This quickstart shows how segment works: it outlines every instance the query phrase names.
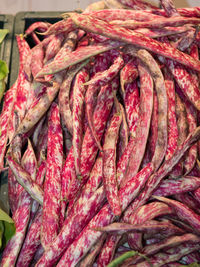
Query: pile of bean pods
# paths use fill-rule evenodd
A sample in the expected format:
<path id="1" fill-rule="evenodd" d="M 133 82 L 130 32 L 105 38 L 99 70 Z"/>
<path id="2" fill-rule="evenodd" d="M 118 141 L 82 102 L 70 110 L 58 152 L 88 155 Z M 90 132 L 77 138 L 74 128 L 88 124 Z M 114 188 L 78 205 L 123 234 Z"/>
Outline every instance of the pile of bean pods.
<path id="1" fill-rule="evenodd" d="M 139 267 L 180 266 L 200 261 L 200 163 L 198 159 L 200 152 L 200 89 L 199 85 L 200 69 L 199 51 L 200 47 L 200 7 L 176 9 L 171 0 L 160 0 L 160 8 L 141 0 L 104 0 L 90 5 L 82 13 L 70 12 L 63 14 L 63 19 L 53 24 L 42 21 L 33 23 L 23 35 L 16 36 L 19 50 L 19 71 L 17 80 L 6 93 L 0 118 L 0 170 L 8 172 L 8 183 L 9 203 L 16 231 L 4 250 L 0 266 L 38 266 L 82 267 L 97 266 L 135 266 Z M 27 42 L 31 37 L 35 45 L 31 48 Z"/>

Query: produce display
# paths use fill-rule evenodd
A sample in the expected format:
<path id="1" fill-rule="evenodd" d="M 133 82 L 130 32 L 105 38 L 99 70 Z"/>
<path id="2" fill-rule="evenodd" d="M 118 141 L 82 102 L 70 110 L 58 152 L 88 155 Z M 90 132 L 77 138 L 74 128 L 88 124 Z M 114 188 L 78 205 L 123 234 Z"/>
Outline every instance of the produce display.
<path id="1" fill-rule="evenodd" d="M 53 24 L 45 21 L 37 21 L 30 25 L 23 34 L 16 36 L 19 53 L 19 67 L 18 78 L 4 96 L 0 120 L 1 137 L 0 142 L 0 168 L 2 172 L 8 171 L 8 192 L 10 209 L 16 230 L 4 249 L 0 266 L 4 267 L 53 266 L 65 267 L 114 266 L 158 267 L 163 266 L 200 266 L 200 160 L 200 89 L 199 84 L 200 62 L 199 58 L 200 40 L 200 7 L 186 8 L 176 8 L 171 0 L 160 0 L 159 7 L 141 0 L 104 0 L 89 5 L 84 11 L 63 13 L 61 20 Z"/>

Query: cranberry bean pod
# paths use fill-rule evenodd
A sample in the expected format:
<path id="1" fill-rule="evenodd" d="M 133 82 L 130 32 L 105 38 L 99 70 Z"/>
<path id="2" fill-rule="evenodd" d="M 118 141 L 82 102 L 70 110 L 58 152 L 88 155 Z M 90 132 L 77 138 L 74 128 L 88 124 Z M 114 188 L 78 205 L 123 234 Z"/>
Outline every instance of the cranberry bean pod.
<path id="1" fill-rule="evenodd" d="M 142 253 L 146 256 L 154 255 L 155 254 L 161 250 L 168 249 L 171 247 L 175 247 L 181 245 L 182 243 L 186 243 L 187 245 L 187 242 L 193 244 L 195 244 L 199 242 L 199 237 L 189 233 L 190 234 L 186 234 L 179 236 L 175 236 L 169 237 L 169 238 L 152 245 L 148 245 L 143 249 Z M 136 263 L 141 260 L 142 260 L 142 257 L 140 256 L 136 256 L 131 259 L 127 260 L 126 262 Z"/>
<path id="2" fill-rule="evenodd" d="M 186 17 L 200 17 L 200 12 L 199 7 L 193 7 L 189 8 L 178 8 L 177 10 L 180 15 Z M 157 9 L 159 10 L 147 10 L 144 12 L 156 14 L 162 16 L 166 16 L 165 10 L 161 9 Z"/>
<path id="3" fill-rule="evenodd" d="M 39 31 L 44 31 L 48 29 L 49 28 L 51 24 L 47 22 L 44 22 L 41 21 L 33 23 L 26 29 L 25 34 L 28 35 L 35 31 L 37 29 L 41 30 Z"/>
<path id="4" fill-rule="evenodd" d="M 101 156 L 99 156 L 96 161 L 92 170 L 89 178 L 87 182 L 83 188 L 82 189 L 81 193 L 76 196 L 76 201 L 79 202 L 79 203 L 84 201 L 87 202 L 87 201 L 93 194 L 98 188 L 102 182 L 103 176 L 103 161 Z M 76 214 L 77 210 L 75 209 L 78 208 L 79 210 L 79 205 L 75 204 L 77 205 L 72 205 L 74 206 L 70 209 L 69 205 L 68 208 L 67 213 L 71 215 L 72 214 Z"/>
<path id="5" fill-rule="evenodd" d="M 139 28 L 134 31 L 141 34 L 142 34 L 150 38 L 157 38 L 167 36 L 171 37 L 169 36 L 173 35 L 172 36 L 179 33 L 187 33 L 189 30 L 190 29 L 186 26 L 182 26 L 178 27 L 173 28 L 173 27 L 156 28 L 150 29 L 152 28 Z M 182 45 L 181 43 L 180 46 Z"/>
<path id="6" fill-rule="evenodd" d="M 198 204 L 199 206 L 198 201 L 196 201 L 195 197 L 192 196 L 187 193 L 180 193 L 182 194 L 178 194 L 174 196 L 175 199 L 185 205 L 189 208 L 194 210 L 194 211 L 198 212 L 198 208 L 199 210 L 198 206 Z"/>
<path id="7" fill-rule="evenodd" d="M 184 67 L 177 62 L 168 59 L 162 58 L 164 57 L 159 57 L 159 60 L 166 65 L 169 70 L 173 76 L 175 80 L 185 95 L 195 107 L 199 110 L 200 108 L 199 100 L 200 94 L 199 90 L 196 84 L 193 83 L 189 73 L 188 72 Z"/>
<path id="8" fill-rule="evenodd" d="M 16 162 L 10 157 L 12 156 L 8 156 L 7 159 L 9 165 L 15 176 L 17 180 L 25 189 L 31 196 L 31 197 L 37 201 L 42 205 L 43 203 L 43 190 L 35 183 L 27 172 Z"/>
<path id="9" fill-rule="evenodd" d="M 54 60 L 56 60 L 60 58 L 62 58 L 69 53 L 74 50 L 77 42 L 78 36 L 78 35 L 77 31 L 74 31 L 70 32 L 67 36 L 67 37 L 64 41 L 64 43 L 60 50 L 58 52 L 55 56 Z"/>
<path id="10" fill-rule="evenodd" d="M 73 20 L 76 25 L 82 29 L 88 31 L 109 37 L 115 40 L 135 45 L 138 47 L 146 49 L 154 53 L 158 54 L 176 61 L 192 69 L 196 70 L 200 70 L 200 65 L 199 61 L 194 59 L 190 56 L 175 49 L 170 45 L 165 43 L 161 43 L 150 38 L 144 36 L 138 33 L 136 33 L 124 28 L 115 26 L 100 20 L 94 18 L 90 16 L 83 15 L 72 13 L 68 13 Z"/>
<path id="11" fill-rule="evenodd" d="M 73 67 L 67 72 L 62 83 L 60 87 L 58 99 L 59 101 L 59 108 L 63 122 L 65 126 L 72 136 L 73 132 L 73 124 L 71 119 L 72 115 L 72 113 L 70 107 L 70 91 L 72 83 L 73 80 L 75 76 L 88 62 L 89 61 L 86 61 Z"/>
<path id="12" fill-rule="evenodd" d="M 107 21 L 118 20 L 129 20 L 144 21 L 148 21 L 153 20 L 159 18 L 161 18 L 161 16 L 156 15 L 139 10 L 123 9 L 106 9 L 104 10 L 93 11 L 89 13 L 87 13 L 96 18 Z"/>
<path id="13" fill-rule="evenodd" d="M 171 224 L 164 222 L 158 222 L 154 220 L 150 220 L 146 223 L 144 223 L 139 225 L 135 225 L 124 223 L 113 223 L 107 226 L 94 228 L 94 230 L 102 232 L 104 232 L 112 234 L 121 235 L 125 233 L 132 232 L 142 232 L 154 234 L 161 231 L 162 232 L 170 233 L 172 232 L 174 233 L 178 231 L 179 233 L 183 233 L 184 232 L 180 229 Z"/>
<path id="14" fill-rule="evenodd" d="M 21 188 L 17 191 L 18 197 L 19 198 L 15 200 L 18 201 L 18 206 L 16 210 L 14 211 L 13 215 L 13 219 L 15 223 L 16 228 L 16 232 L 15 234 L 10 240 L 6 247 L 4 256 L 3 257 L 2 262 L 4 262 L 4 266 L 14 266 L 21 248 L 22 247 L 26 232 L 26 228 L 27 228 L 30 216 L 30 213 L 32 201 L 31 196 L 22 188 Z M 34 155 L 34 153 L 30 142 L 29 140 L 28 145 L 28 146 L 22 158 L 22 165 L 29 174 L 34 180 L 36 173 L 36 161 Z"/>
<path id="15" fill-rule="evenodd" d="M 86 105 L 86 109 L 87 119 L 89 126 L 97 145 L 100 150 L 102 150 L 102 148 L 95 129 L 93 121 L 93 116 L 94 108 L 95 106 L 98 93 L 99 93 L 100 87 L 91 85 L 89 85 L 86 94 L 85 99 Z M 91 74 L 94 78 L 95 76 L 95 72 L 98 71 L 96 75 L 99 73 L 105 72 L 104 69 L 107 69 L 108 65 L 108 63 L 106 59 L 106 53 L 105 53 L 101 56 L 96 57 L 96 60 L 91 71 Z"/>
<path id="16" fill-rule="evenodd" d="M 77 202 L 77 207 L 75 208 L 77 212 L 72 215 L 68 216 L 65 220 L 64 224 L 59 234 L 49 246 L 41 259 L 35 266 L 51 266 L 58 260 L 65 250 L 73 241 L 78 234 L 99 210 L 102 205 L 102 203 L 105 199 L 105 196 L 103 187 L 98 188 L 94 194 L 85 202 L 83 197 L 81 202 Z"/>
<path id="17" fill-rule="evenodd" d="M 39 167 L 42 162 L 42 161 L 46 160 L 47 143 L 48 137 L 48 129 L 47 120 L 46 120 L 44 125 L 43 128 L 40 133 L 39 138 L 37 149 L 36 157 L 38 162 L 38 165 Z"/>
<path id="18" fill-rule="evenodd" d="M 192 170 L 196 163 L 197 157 L 198 144 L 196 143 L 189 149 L 188 154 L 184 162 L 185 174 L 186 175 Z M 192 132 L 197 126 L 197 113 L 195 108 L 188 102 L 190 101 L 185 101 L 186 115 L 188 124 L 189 132 Z"/>
<path id="19" fill-rule="evenodd" d="M 103 71 L 102 73 L 98 73 L 91 79 L 87 82 L 86 81 L 85 85 L 93 85 L 94 87 L 97 86 L 103 86 L 105 85 L 113 79 L 118 73 L 123 66 L 124 62 L 121 56 L 120 56 L 115 59 L 115 60 L 108 70 Z"/>
<path id="20" fill-rule="evenodd" d="M 150 261 L 153 267 L 159 267 L 171 262 L 177 261 L 182 257 L 194 251 L 198 251 L 199 247 L 199 245 L 198 244 L 194 244 L 186 243 L 187 244 L 183 244 L 175 248 L 173 248 L 166 250 L 166 253 L 161 252 L 156 254 L 156 255 L 149 258 Z M 136 267 L 150 267 L 149 263 L 147 262 L 143 262 L 135 265 L 128 265 L 131 267 L 135 266 Z"/>
<path id="21" fill-rule="evenodd" d="M 122 115 L 121 115 L 119 106 L 115 109 L 117 109 L 117 113 L 114 114 L 110 122 L 110 124 L 105 134 L 105 137 L 103 149 L 103 182 L 106 195 L 109 204 L 111 208 L 113 213 L 117 216 L 121 214 L 121 207 L 118 195 L 118 188 L 116 176 L 116 147 L 118 139 L 119 130 L 122 120 Z"/>
<path id="22" fill-rule="evenodd" d="M 161 164 L 166 152 L 167 146 L 167 110 L 168 108 L 166 90 L 163 76 L 158 65 L 154 59 L 147 51 L 143 50 L 139 50 L 137 53 L 137 56 L 148 69 L 148 70 L 152 76 L 155 84 L 155 89 L 157 94 L 158 102 L 158 133 L 155 150 L 152 160 L 156 171 L 160 165 Z"/>
<path id="23" fill-rule="evenodd" d="M 0 148 L 1 151 L 0 156 L 0 168 L 2 171 L 4 164 L 4 157 L 6 150 L 6 146 L 8 138 L 8 126 L 10 115 L 11 114 L 15 99 L 16 96 L 17 82 L 6 92 L 4 99 L 3 109 L 0 118 L 0 125 L 1 131 Z"/>
<path id="24" fill-rule="evenodd" d="M 138 76 L 138 71 L 134 63 L 134 60 L 133 59 L 131 60 L 121 69 L 120 74 L 120 81 L 121 87 L 123 94 L 125 91 L 125 85 L 129 83 L 132 83 Z"/>
<path id="25" fill-rule="evenodd" d="M 140 102 L 139 113 L 140 115 L 138 119 L 136 131 L 136 135 L 134 139 L 135 144 L 134 145 L 130 157 L 125 176 L 124 177 L 121 184 L 123 187 L 126 183 L 128 181 L 135 175 L 136 175 L 139 169 L 141 162 L 143 158 L 146 146 L 147 139 L 149 134 L 149 130 L 151 117 L 153 106 L 153 81 L 150 75 L 146 69 L 145 67 L 144 67 L 139 63 L 138 69 L 140 78 Z"/>
<path id="26" fill-rule="evenodd" d="M 44 67 L 37 75 L 37 77 L 44 76 L 42 75 L 49 74 L 53 74 L 65 69 L 70 66 L 74 65 L 91 57 L 99 54 L 114 48 L 116 48 L 123 44 L 120 42 L 112 41 L 108 41 L 108 42 L 101 44 L 91 45 L 87 46 L 83 46 L 76 50 L 68 54 L 63 58 L 60 58 L 44 66 Z"/>
<path id="27" fill-rule="evenodd" d="M 186 114 L 185 104 L 184 103 L 177 93 L 176 94 L 176 115 L 177 119 L 178 135 L 177 145 L 180 146 L 180 144 L 182 144 L 186 138 L 188 133 L 188 124 Z M 183 173 L 183 161 L 180 161 L 175 167 L 170 174 L 171 177 L 180 177 Z"/>
<path id="28" fill-rule="evenodd" d="M 29 266 L 33 258 L 35 253 L 39 247 L 40 243 L 40 232 L 39 230 L 41 226 L 42 222 L 42 208 L 40 207 L 32 223 L 29 228 L 22 247 L 16 266 L 18 267 L 22 267 Z"/>
<path id="29" fill-rule="evenodd" d="M 45 93 L 38 99 L 33 103 L 31 107 L 26 114 L 24 118 L 18 128 L 15 134 L 15 136 L 18 134 L 23 134 L 28 132 L 40 119 L 43 116 L 50 106 L 52 102 L 56 96 L 59 89 L 59 84 L 55 84 L 51 87 L 48 87 Z"/>
<path id="30" fill-rule="evenodd" d="M 114 256 L 116 248 L 118 244 L 120 239 L 121 239 L 121 236 L 111 235 L 109 236 L 108 236 L 98 256 L 97 260 L 97 264 L 99 267 L 103 267 L 108 265 L 112 260 Z"/>
<path id="31" fill-rule="evenodd" d="M 189 48 L 194 41 L 195 39 L 196 33 L 195 29 L 191 28 L 189 28 L 189 30 L 183 34 L 184 35 L 180 37 L 177 41 L 173 43 L 173 46 L 181 51 L 184 51 Z"/>
<path id="32" fill-rule="evenodd" d="M 39 138 L 41 131 L 44 126 L 44 121 L 45 123 L 46 116 L 43 116 L 36 126 L 32 137 L 32 142 L 34 147 L 36 148 L 38 144 L 39 140 Z"/>
<path id="33" fill-rule="evenodd" d="M 32 54 L 30 68 L 31 66 L 31 71 L 34 79 L 35 79 L 38 72 L 40 72 L 43 67 L 44 57 L 45 56 L 44 53 L 44 49 L 42 43 L 39 44 L 32 48 L 31 52 Z"/>
<path id="34" fill-rule="evenodd" d="M 109 224 L 113 221 L 115 217 L 112 213 L 110 208 L 107 203 L 97 214 L 82 231 L 80 234 L 65 252 L 58 265 L 63 266 L 71 266 L 71 264 L 76 264 L 89 250 L 94 243 L 101 237 L 102 233 L 93 230 L 91 228 L 104 226 Z M 122 210 L 124 210 L 127 206 L 138 193 L 145 182 L 153 171 L 152 165 L 150 163 L 134 177 L 127 184 L 124 188 L 119 190 L 119 195 L 122 205 Z M 88 235 L 90 237 L 88 240 Z"/>
<path id="35" fill-rule="evenodd" d="M 175 27 L 182 26 L 186 24 L 199 24 L 200 20 L 199 18 L 193 18 L 177 17 L 174 17 L 170 18 L 158 18 L 155 20 L 153 20 L 145 22 L 138 22 L 134 20 L 115 20 L 110 22 L 111 25 L 115 25 L 116 26 L 134 30 L 136 29 L 143 28 L 157 28 L 159 29 L 165 27 Z"/>
<path id="36" fill-rule="evenodd" d="M 71 185 L 70 194 L 70 199 L 74 199 L 77 193 L 80 189 L 86 182 L 89 177 L 92 167 L 93 167 L 98 150 L 98 148 L 95 141 L 89 128 L 87 128 L 83 141 L 81 156 L 81 173 L 82 177 L 81 184 L 77 182 L 77 178 Z M 97 100 L 97 104 L 94 111 L 93 118 L 95 128 L 98 135 L 99 139 L 103 134 L 108 117 L 114 100 L 113 95 L 117 89 L 118 85 L 118 81 L 116 80 L 104 87 L 102 87 Z"/>
<path id="37" fill-rule="evenodd" d="M 49 27 L 48 28 L 45 32 L 39 33 L 41 35 L 50 35 L 62 33 L 65 32 L 63 33 L 68 33 L 74 30 L 75 30 L 75 26 L 73 22 L 70 18 L 62 20 L 61 20 L 53 24 Z"/>
<path id="38" fill-rule="evenodd" d="M 158 99 L 156 91 L 154 89 L 153 98 L 153 108 L 151 122 L 150 128 L 150 132 L 148 142 L 147 148 L 145 149 L 149 150 L 150 158 L 152 159 L 155 152 L 156 145 L 158 137 Z"/>
<path id="39" fill-rule="evenodd" d="M 72 191 L 70 187 L 72 182 L 77 180 L 75 170 L 74 159 L 73 148 L 72 146 L 67 157 L 64 165 L 62 170 L 61 181 L 61 204 L 60 221 L 60 225 L 62 225 L 64 221 L 65 217 L 66 207 L 68 200 L 69 202 L 70 196 L 70 192 Z"/>
<path id="40" fill-rule="evenodd" d="M 197 127 L 196 130 L 189 134 L 186 140 L 177 149 L 174 154 L 172 158 L 164 162 L 164 163 L 155 174 L 152 175 L 148 180 L 143 191 L 140 194 L 129 207 L 126 211 L 124 215 L 124 217 L 129 217 L 129 215 L 135 211 L 138 207 L 142 205 L 149 199 L 152 194 L 157 188 L 161 182 L 162 180 L 172 169 L 179 161 L 185 153 L 189 148 L 192 145 L 199 139 L 200 135 L 200 127 Z"/>
<path id="41" fill-rule="evenodd" d="M 160 205 L 160 203 L 158 202 L 154 202 L 144 205 L 137 209 L 135 213 L 131 214 L 129 218 L 128 218 L 125 220 L 134 225 L 137 224 L 141 224 L 146 222 L 159 216 L 160 216 L 173 213 L 172 212 L 172 209 L 166 205 Z M 134 234 L 129 234 L 128 237 L 128 242 L 130 246 L 132 249 L 141 250 L 142 248 L 142 235 L 138 233 Z"/>
<path id="42" fill-rule="evenodd" d="M 44 62 L 46 62 L 55 57 L 56 53 L 57 54 L 61 47 L 62 43 L 64 39 L 64 35 L 61 33 L 56 35 L 55 35 L 53 39 L 51 40 L 47 46 L 45 53 Z"/>
<path id="43" fill-rule="evenodd" d="M 176 214 L 181 220 L 185 221 L 190 224 L 193 228 L 195 232 L 199 233 L 200 217 L 200 216 L 183 204 L 175 200 L 167 199 L 169 198 L 155 196 L 155 198 L 166 203 L 173 208 L 176 213 Z"/>
<path id="44" fill-rule="evenodd" d="M 134 82 L 125 86 L 125 91 L 124 100 L 126 113 L 127 119 L 128 124 L 130 132 L 131 133 L 135 136 L 136 129 L 137 127 L 137 123 L 139 115 L 139 106 L 140 104 L 139 89 L 136 81 L 134 81 Z"/>
<path id="45" fill-rule="evenodd" d="M 103 134 L 107 120 L 109 116 L 114 100 L 114 95 L 116 91 L 118 88 L 119 82 L 118 84 L 118 79 L 114 79 L 112 83 L 102 87 L 97 99 L 97 103 L 93 114 L 93 121 L 96 131 L 97 135 L 99 139 L 100 140 Z M 87 128 L 83 141 L 81 156 L 81 173 L 83 178 L 83 182 L 87 180 L 90 172 L 95 161 L 96 155 L 98 151 L 98 149 L 95 141 L 89 128 Z"/>
<path id="46" fill-rule="evenodd" d="M 31 202 L 31 198 L 27 197 L 27 193 L 24 189 L 21 193 L 20 198 L 20 204 L 15 211 L 13 215 L 13 219 L 15 223 L 16 230 L 15 234 L 9 241 L 5 249 L 4 249 L 1 261 L 1 265 L 4 266 L 15 266 L 15 263 L 24 239 L 29 220 L 29 216 L 27 216 L 30 212 Z"/>
<path id="47" fill-rule="evenodd" d="M 97 256 L 98 256 L 102 249 L 103 244 L 106 238 L 106 235 L 102 235 L 102 236 L 98 242 L 97 240 L 97 242 L 94 246 L 90 251 L 88 255 L 81 261 L 80 266 L 81 267 L 86 267 L 84 266 L 91 267 L 92 267 L 94 263 Z"/>
<path id="48" fill-rule="evenodd" d="M 167 160 L 172 157 L 173 154 L 177 147 L 178 131 L 177 123 L 176 118 L 176 114 L 175 105 L 176 107 L 175 100 L 175 87 L 174 82 L 172 78 L 169 74 L 166 69 L 164 70 L 165 84 L 168 102 L 168 144 L 165 157 L 165 160 Z"/>
<path id="49" fill-rule="evenodd" d="M 61 175 L 63 160 L 63 139 L 61 126 L 59 114 L 59 109 L 57 104 L 53 103 L 51 107 L 49 119 L 48 124 L 48 137 L 46 175 L 44 185 L 44 193 L 43 212 L 42 217 L 41 238 L 41 242 L 44 248 L 45 248 L 54 240 L 58 233 L 59 229 L 60 202 L 61 194 Z"/>
<path id="50" fill-rule="evenodd" d="M 124 152 L 128 144 L 129 136 L 129 131 L 128 124 L 127 124 L 125 111 L 123 106 L 120 103 L 120 111 L 122 115 L 122 122 L 120 128 L 119 138 L 117 155 L 118 155 L 118 159 L 120 159 Z"/>
<path id="51" fill-rule="evenodd" d="M 76 173 L 77 176 L 80 176 L 80 159 L 82 142 L 83 134 L 83 127 L 82 123 L 83 115 L 82 116 L 83 112 L 84 105 L 83 107 L 85 95 L 87 88 L 88 87 L 83 84 L 87 83 L 87 82 L 89 78 L 89 74 L 86 68 L 83 68 L 77 75 L 75 79 L 74 87 L 73 92 L 74 101 L 73 102 L 73 112 L 72 116 L 73 124 L 73 134 L 72 141 L 74 156 L 74 161 Z"/>
<path id="52" fill-rule="evenodd" d="M 161 183 L 158 188 L 154 193 L 155 196 L 165 196 L 174 195 L 186 192 L 192 191 L 196 189 L 200 186 L 199 183 L 199 177 L 185 176 L 186 177 L 182 177 L 179 179 L 167 179 L 161 182 Z"/>

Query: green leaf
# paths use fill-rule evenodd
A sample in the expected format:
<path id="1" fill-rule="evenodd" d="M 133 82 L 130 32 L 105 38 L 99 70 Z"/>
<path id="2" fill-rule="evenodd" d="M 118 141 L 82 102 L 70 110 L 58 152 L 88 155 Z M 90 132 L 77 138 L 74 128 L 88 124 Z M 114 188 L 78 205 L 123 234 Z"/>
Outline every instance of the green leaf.
<path id="1" fill-rule="evenodd" d="M 0 79 L 0 103 L 1 101 L 5 91 L 6 85 L 5 81 L 4 80 L 3 78 L 1 81 Z"/>
<path id="2" fill-rule="evenodd" d="M 4 229 L 4 226 L 2 221 L 0 221 L 0 250 L 2 246 L 2 241 Z"/>
<path id="3" fill-rule="evenodd" d="M 14 235 L 16 230 L 15 227 L 14 223 L 9 223 L 5 221 L 4 222 L 4 238 L 5 242 L 4 246 L 6 246 L 8 242 Z"/>
<path id="4" fill-rule="evenodd" d="M 0 221 L 5 221 L 9 223 L 14 223 L 14 222 L 6 212 L 4 212 L 1 208 L 0 211 Z"/>
<path id="5" fill-rule="evenodd" d="M 0 209 L 0 248 L 4 249 L 8 242 L 12 237 L 15 233 L 15 227 L 14 222 L 7 213 Z"/>
<path id="6" fill-rule="evenodd" d="M 6 35 L 8 34 L 9 30 L 5 29 L 0 29 L 0 45 L 2 43 Z"/>
<path id="7" fill-rule="evenodd" d="M 188 265 L 182 265 L 179 267 L 200 267 L 200 264 L 196 263 L 192 263 Z"/>
<path id="8" fill-rule="evenodd" d="M 9 72 L 6 62 L 2 60 L 0 60 L 0 80 L 4 79 L 7 75 Z"/>
<path id="9" fill-rule="evenodd" d="M 137 251 L 129 251 L 125 253 L 120 256 L 108 264 L 107 267 L 116 267 L 120 264 L 122 263 L 127 259 L 134 256 L 138 255 L 142 257 L 147 261 L 149 262 L 150 266 L 152 266 L 152 265 L 149 261 L 149 260 L 146 256 L 142 254 Z"/>

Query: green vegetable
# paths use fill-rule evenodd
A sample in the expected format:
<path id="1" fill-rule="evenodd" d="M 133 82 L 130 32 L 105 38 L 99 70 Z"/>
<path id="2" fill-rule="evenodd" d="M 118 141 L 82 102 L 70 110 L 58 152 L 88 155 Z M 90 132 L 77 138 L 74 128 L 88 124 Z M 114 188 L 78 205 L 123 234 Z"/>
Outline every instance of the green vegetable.
<path id="1" fill-rule="evenodd" d="M 9 72 L 6 62 L 2 60 L 0 60 L 0 80 L 2 80 L 6 77 Z"/>
<path id="2" fill-rule="evenodd" d="M 0 102 L 4 94 L 6 86 L 5 81 L 6 80 L 4 80 L 9 72 L 8 67 L 5 61 L 1 60 L 0 61 Z M 7 35 L 9 31 L 6 29 L 1 29 L 0 32 L 0 44 L 2 43 L 6 35 Z"/>
<path id="3" fill-rule="evenodd" d="M 0 211 L 0 248 L 4 248 L 8 242 L 12 237 L 15 233 L 15 227 L 14 222 L 1 208 Z"/>
<path id="4" fill-rule="evenodd" d="M 200 264 L 196 263 L 192 263 L 188 265 L 182 265 L 179 267 L 200 267 Z"/>
<path id="5" fill-rule="evenodd" d="M 119 266 L 119 264 L 123 263 L 125 260 L 131 257 L 138 255 L 142 257 L 147 261 L 149 262 L 150 266 L 152 265 L 149 261 L 149 259 L 144 255 L 136 251 L 130 251 L 128 252 L 127 252 L 117 258 L 107 265 L 107 267 L 115 267 Z"/>
<path id="6" fill-rule="evenodd" d="M 0 45 L 2 43 L 5 37 L 8 33 L 9 31 L 6 29 L 0 29 Z"/>
<path id="7" fill-rule="evenodd" d="M 5 79 L 1 80 L 0 81 L 0 102 L 4 94 L 6 86 L 6 84 L 4 80 Z"/>

